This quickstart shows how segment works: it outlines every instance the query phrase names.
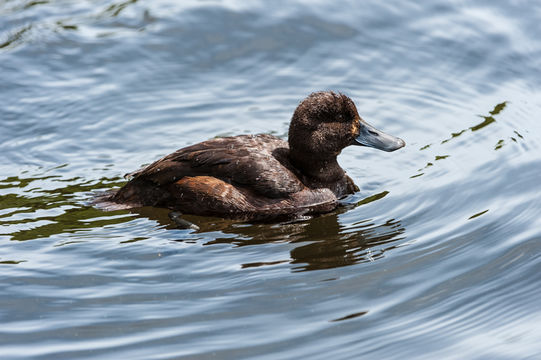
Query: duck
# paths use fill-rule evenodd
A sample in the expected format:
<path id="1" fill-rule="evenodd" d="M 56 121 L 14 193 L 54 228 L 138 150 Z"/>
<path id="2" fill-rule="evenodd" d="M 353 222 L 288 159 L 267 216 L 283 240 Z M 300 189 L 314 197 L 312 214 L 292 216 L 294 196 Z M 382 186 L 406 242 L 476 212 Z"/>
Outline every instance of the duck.
<path id="1" fill-rule="evenodd" d="M 339 206 L 339 200 L 360 190 L 337 162 L 337 157 L 345 147 L 356 145 L 392 152 L 405 146 L 405 142 L 401 139 L 378 130 L 360 117 L 354 103 L 347 95 L 330 91 L 313 92 L 298 104 L 291 119 L 287 141 L 269 134 L 243 135 L 215 138 L 182 148 L 140 169 L 125 175 L 130 180 L 110 197 L 110 201 L 131 208 L 150 206 L 168 208 L 178 214 L 188 214 L 254 221 L 305 218 L 333 211 Z"/>

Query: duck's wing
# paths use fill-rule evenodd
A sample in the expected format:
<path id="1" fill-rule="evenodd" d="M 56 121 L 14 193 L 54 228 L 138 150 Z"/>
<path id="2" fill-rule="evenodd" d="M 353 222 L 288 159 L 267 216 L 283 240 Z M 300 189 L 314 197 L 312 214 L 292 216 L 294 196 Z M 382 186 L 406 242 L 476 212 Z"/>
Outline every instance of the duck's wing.
<path id="1" fill-rule="evenodd" d="M 326 188 L 314 189 L 306 188 L 287 197 L 273 199 L 259 195 L 214 177 L 208 176 L 199 176 L 191 177 L 187 176 L 171 185 L 170 194 L 174 199 L 173 203 L 175 208 L 187 213 L 207 216 L 212 215 L 222 215 L 226 214 L 230 217 L 249 220 L 265 220 L 278 219 L 289 220 L 303 216 L 327 212 L 331 211 L 338 206 L 338 200 L 332 191 Z"/>
<path id="2" fill-rule="evenodd" d="M 304 186 L 294 173 L 281 163 L 275 154 L 281 150 L 287 151 L 287 143 L 281 139 L 268 135 L 258 135 L 254 136 L 243 135 L 239 136 L 212 139 L 179 150 L 162 158 L 144 168 L 127 175 L 137 179 L 149 180 L 159 186 L 165 186 L 173 183 L 187 176 L 196 176 L 203 175 L 212 176 L 230 183 L 247 187 L 263 195 L 274 198 L 283 197 L 302 190 Z"/>

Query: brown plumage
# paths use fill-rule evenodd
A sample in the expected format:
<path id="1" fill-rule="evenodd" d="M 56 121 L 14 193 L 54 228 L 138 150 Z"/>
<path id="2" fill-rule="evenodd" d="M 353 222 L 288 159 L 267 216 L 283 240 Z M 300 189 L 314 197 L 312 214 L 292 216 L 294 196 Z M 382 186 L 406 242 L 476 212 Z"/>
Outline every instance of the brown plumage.
<path id="1" fill-rule="evenodd" d="M 344 95 L 331 92 L 320 92 L 312 94 L 299 104 L 293 115 L 289 131 L 288 142 L 273 136 L 265 134 L 216 138 L 180 149 L 129 175 L 132 179 L 109 200 L 132 207 L 149 206 L 165 207 L 186 213 L 202 215 L 212 215 L 250 220 L 268 220 L 278 218 L 293 218 L 299 216 L 328 212 L 337 207 L 339 198 L 357 191 L 357 187 L 338 164 L 336 158 L 343 148 L 356 143 L 391 151 L 403 146 L 403 141 L 377 131 L 361 119 L 352 100 Z M 379 139 L 372 139 L 379 135 Z"/>

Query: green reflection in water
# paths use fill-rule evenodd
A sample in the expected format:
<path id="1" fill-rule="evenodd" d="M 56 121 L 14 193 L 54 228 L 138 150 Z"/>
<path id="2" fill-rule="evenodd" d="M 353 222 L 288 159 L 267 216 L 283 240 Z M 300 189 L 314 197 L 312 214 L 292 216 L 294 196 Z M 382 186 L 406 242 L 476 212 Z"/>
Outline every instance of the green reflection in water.
<path id="1" fill-rule="evenodd" d="M 43 1 L 31 1 L 25 4 L 23 8 L 24 9 L 28 9 L 35 6 L 40 5 L 48 4 L 49 2 L 50 1 L 46 1 L 42 0 Z"/>
<path id="2" fill-rule="evenodd" d="M 121 16 L 122 12 L 131 5 L 137 3 L 138 0 L 128 0 L 108 5 L 96 15 L 91 6 L 88 12 L 82 12 L 67 19 L 59 20 L 53 15 L 49 17 L 45 16 L 40 19 L 34 19 L 30 24 L 15 25 L 15 28 L 0 31 L 0 51 L 7 51 L 12 50 L 23 45 L 38 43 L 49 37 L 43 34 L 52 33 L 59 33 L 63 31 L 77 31 L 81 25 L 86 25 Z M 15 2 L 14 6 L 10 10 L 13 12 L 19 12 L 37 7 L 38 6 L 46 8 L 50 2 L 46 0 L 32 1 L 19 5 Z M 150 17 L 147 10 L 144 14 L 144 21 L 148 21 Z M 109 32 L 96 35 L 101 37 L 114 34 Z M 136 31 L 143 31 L 144 27 L 137 27 Z M 114 23 L 113 27 L 121 26 L 117 23 Z M 70 22 L 68 25 L 66 21 Z"/>
<path id="3" fill-rule="evenodd" d="M 27 25 L 15 31 L 8 35 L 6 40 L 0 43 L 0 49 L 9 48 L 17 45 L 20 43 L 22 43 L 27 32 L 28 32 L 32 29 L 32 25 Z"/>
<path id="4" fill-rule="evenodd" d="M 488 209 L 483 211 L 482 211 L 473 215 L 468 218 L 468 220 L 470 220 L 478 217 L 488 212 L 490 210 Z"/>
<path id="5" fill-rule="evenodd" d="M 473 132 L 477 131 L 495 122 L 496 120 L 494 117 L 504 110 L 508 102 L 505 101 L 496 105 L 492 111 L 490 111 L 488 116 L 479 115 L 479 117 L 483 118 L 483 121 L 475 125 L 470 127 L 451 134 L 451 137 L 442 141 L 441 144 L 448 142 L 453 139 L 458 137 L 463 134 L 467 131 L 470 130 Z"/>
<path id="6" fill-rule="evenodd" d="M 466 129 L 463 129 L 456 132 L 452 132 L 450 137 L 446 139 L 442 140 L 440 144 L 445 144 L 454 139 L 459 137 L 468 131 L 475 132 L 480 130 L 495 122 L 496 122 L 495 116 L 499 114 L 507 107 L 508 103 L 509 102 L 505 101 L 496 105 L 486 116 L 478 115 L 484 120 Z M 411 178 L 416 178 L 424 175 L 424 170 L 434 165 L 432 162 L 428 162 L 425 166 L 417 170 L 418 174 L 415 174 L 409 177 Z M 503 139 L 502 139 L 497 142 L 493 150 L 500 150 L 505 143 Z M 435 158 L 436 161 L 445 159 L 451 156 L 449 155 L 436 155 Z M 428 144 L 423 146 L 419 149 L 420 151 L 428 149 L 432 146 L 432 144 Z M 522 135 L 515 130 L 514 133 L 522 139 Z M 516 142 L 515 138 L 511 137 L 511 140 Z"/>
<path id="7" fill-rule="evenodd" d="M 384 197 L 389 194 L 389 191 L 383 191 L 383 192 L 367 197 L 357 202 L 357 206 L 364 205 L 383 198 Z"/>
<path id="8" fill-rule="evenodd" d="M 126 1 L 115 4 L 110 5 L 104 12 L 104 14 L 107 14 L 113 17 L 115 17 L 119 15 L 122 11 L 130 5 L 135 3 L 139 0 L 130 0 Z"/>
<path id="9" fill-rule="evenodd" d="M 25 260 L 18 260 L 20 261 L 14 260 L 3 260 L 5 261 L 0 261 L 0 264 L 14 265 L 22 263 L 27 261 Z"/>
<path id="10" fill-rule="evenodd" d="M 114 211 L 105 213 L 101 210 L 84 203 L 83 200 L 89 198 L 86 194 L 93 191 L 107 189 L 125 183 L 119 177 L 111 178 L 103 177 L 97 180 L 84 180 L 78 177 L 67 179 L 57 175 L 50 175 L 46 176 L 24 177 L 13 176 L 0 180 L 0 188 L 5 194 L 0 196 L 0 224 L 3 230 L 3 235 L 8 235 L 13 240 L 22 241 L 47 237 L 58 234 L 69 233 L 124 222 L 131 220 L 130 212 L 125 211 Z"/>
<path id="11" fill-rule="evenodd" d="M 59 21 L 57 21 L 56 24 L 60 27 L 65 30 L 70 30 L 75 31 L 73 30 L 78 30 L 78 26 L 76 25 L 64 24 L 63 22 Z"/>

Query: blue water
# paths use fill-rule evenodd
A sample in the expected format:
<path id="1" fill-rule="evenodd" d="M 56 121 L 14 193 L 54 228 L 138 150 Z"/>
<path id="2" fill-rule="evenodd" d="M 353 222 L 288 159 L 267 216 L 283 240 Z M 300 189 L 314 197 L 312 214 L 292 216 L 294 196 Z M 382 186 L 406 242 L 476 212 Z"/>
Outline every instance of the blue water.
<path id="1" fill-rule="evenodd" d="M 0 339 L 1 359 L 411 359 L 541 359 L 541 130 L 541 5 L 534 1 L 358 2 L 125 1 L 0 1 Z M 105 212 L 91 205 L 96 194 L 124 184 L 122 175 L 186 145 L 217 136 L 265 132 L 286 138 L 290 117 L 297 104 L 312 91 L 338 90 L 352 97 L 363 118 L 384 131 L 405 139 L 407 147 L 391 154 L 358 147 L 345 149 L 338 160 L 360 188 L 338 211 L 295 224 L 246 224 L 215 218 L 185 216 L 201 227 L 199 231 L 176 229 L 163 209 L 150 208 Z"/>

